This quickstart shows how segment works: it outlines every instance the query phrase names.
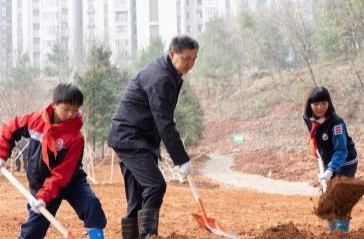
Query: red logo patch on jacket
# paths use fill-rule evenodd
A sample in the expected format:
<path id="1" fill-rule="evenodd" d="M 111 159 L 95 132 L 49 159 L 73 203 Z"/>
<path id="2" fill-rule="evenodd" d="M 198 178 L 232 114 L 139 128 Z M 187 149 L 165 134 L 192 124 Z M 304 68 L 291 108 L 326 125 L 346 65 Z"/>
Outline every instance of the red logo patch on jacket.
<path id="1" fill-rule="evenodd" d="M 343 128 L 341 124 L 339 125 L 335 125 L 334 128 L 334 135 L 341 135 L 343 132 Z"/>

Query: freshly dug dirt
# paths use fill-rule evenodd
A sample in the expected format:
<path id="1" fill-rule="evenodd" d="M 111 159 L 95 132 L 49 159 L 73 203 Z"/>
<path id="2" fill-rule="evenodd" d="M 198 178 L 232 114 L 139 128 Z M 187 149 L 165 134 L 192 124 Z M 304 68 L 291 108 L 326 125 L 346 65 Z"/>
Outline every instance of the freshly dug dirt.
<path id="1" fill-rule="evenodd" d="M 331 233 L 323 233 L 318 236 L 318 239 L 363 239 L 364 237 L 364 229 L 360 229 L 357 231 L 353 231 L 349 233 L 345 233 L 340 231 L 336 231 Z"/>
<path id="2" fill-rule="evenodd" d="M 300 239 L 314 239 L 315 237 L 313 233 L 305 231 L 301 231 L 298 229 L 296 227 L 292 222 L 287 223 L 289 224 L 284 224 L 273 227 L 266 230 L 260 235 L 255 239 L 293 239 L 291 238 Z"/>
<path id="3" fill-rule="evenodd" d="M 351 211 L 354 206 L 361 198 L 364 193 L 364 180 L 355 179 L 351 179 L 346 177 L 342 177 L 338 178 L 335 178 L 330 181 L 327 191 L 319 197 L 318 206 L 314 210 L 317 216 L 323 219 L 333 220 L 334 219 L 348 217 Z"/>
<path id="4" fill-rule="evenodd" d="M 153 236 L 149 239 L 189 239 L 189 237 L 181 235 L 175 234 L 177 233 L 172 233 L 171 235 L 167 237 Z"/>
<path id="5" fill-rule="evenodd" d="M 311 232 L 303 230 L 299 230 L 293 223 L 292 221 L 287 224 L 283 224 L 275 227 L 269 228 L 260 235 L 255 238 L 256 239 L 313 239 L 364 239 L 364 229 L 360 229 L 357 231 L 353 231 L 349 233 L 345 233 L 340 231 L 328 232 L 321 233 L 320 235 L 316 236 Z"/>
<path id="6" fill-rule="evenodd" d="M 226 186 L 215 181 L 211 181 L 200 175 L 195 175 L 194 177 L 200 195 L 204 203 L 208 217 L 215 219 L 229 230 L 237 234 L 240 239 L 254 239 L 265 231 L 280 225 L 284 225 L 290 222 L 299 229 L 301 233 L 308 232 L 313 233 L 319 239 L 332 239 L 341 237 L 331 237 L 323 233 L 327 232 L 326 221 L 318 218 L 313 212 L 313 207 L 317 204 L 318 198 L 314 197 L 273 195 L 244 190 L 239 190 Z M 169 183 L 160 214 L 159 237 L 163 239 L 217 239 L 222 238 L 210 233 L 205 228 L 200 228 L 192 216 L 193 213 L 199 213 L 198 208 L 194 200 L 190 189 L 187 184 L 182 185 L 175 182 L 174 186 Z M 105 230 L 105 239 L 121 239 L 121 230 L 120 219 L 126 213 L 125 191 L 120 171 L 115 164 L 113 184 L 103 184 L 109 179 L 110 165 L 106 163 L 95 169 L 98 184 L 91 185 L 101 202 L 108 220 Z M 26 220 L 28 213 L 26 209 L 26 199 L 12 187 L 10 183 L 0 176 L 0 220 L 3 224 L 0 228 L 0 239 L 12 239 L 18 237 L 20 224 Z M 56 218 L 79 239 L 84 239 L 88 238 L 86 229 L 73 210 L 67 202 L 63 202 Z M 362 199 L 353 209 L 351 214 L 350 239 L 364 239 L 364 203 Z M 52 226 L 44 239 L 61 239 L 65 238 Z M 24 185 L 28 183 L 23 172 L 14 174 Z M 320 237 L 321 233 L 325 237 Z M 292 239 L 297 237 L 293 235 Z"/>

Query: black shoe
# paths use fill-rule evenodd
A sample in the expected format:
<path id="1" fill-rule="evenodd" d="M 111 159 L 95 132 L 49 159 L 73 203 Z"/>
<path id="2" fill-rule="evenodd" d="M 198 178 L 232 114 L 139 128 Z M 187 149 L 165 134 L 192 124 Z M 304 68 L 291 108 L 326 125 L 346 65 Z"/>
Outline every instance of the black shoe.
<path id="1" fill-rule="evenodd" d="M 140 238 L 148 238 L 154 235 L 158 235 L 159 212 L 159 209 L 144 209 L 138 211 L 138 220 L 139 234 Z"/>
<path id="2" fill-rule="evenodd" d="M 139 238 L 138 223 L 138 219 L 136 218 L 123 218 L 121 219 L 122 237 L 124 239 L 137 239 Z"/>

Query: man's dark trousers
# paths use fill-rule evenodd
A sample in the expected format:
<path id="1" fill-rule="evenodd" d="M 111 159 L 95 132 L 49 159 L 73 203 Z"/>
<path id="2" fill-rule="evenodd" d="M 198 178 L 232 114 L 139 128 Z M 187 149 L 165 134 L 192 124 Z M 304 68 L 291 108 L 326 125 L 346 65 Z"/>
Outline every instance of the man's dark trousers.
<path id="1" fill-rule="evenodd" d="M 123 176 L 124 177 L 125 189 L 128 206 L 126 218 L 136 218 L 140 209 L 158 209 L 161 207 L 166 189 L 166 183 L 162 174 L 158 166 L 158 158 L 152 153 L 144 151 L 143 153 L 126 156 L 118 153 L 120 160 L 120 165 Z"/>

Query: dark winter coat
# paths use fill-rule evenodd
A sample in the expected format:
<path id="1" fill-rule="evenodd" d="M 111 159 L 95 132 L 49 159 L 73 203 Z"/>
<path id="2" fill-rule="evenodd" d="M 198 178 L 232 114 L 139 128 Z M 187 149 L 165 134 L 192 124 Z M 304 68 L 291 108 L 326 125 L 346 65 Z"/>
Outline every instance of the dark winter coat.
<path id="1" fill-rule="evenodd" d="M 173 66 L 167 54 L 150 63 L 139 72 L 135 78 L 131 80 L 121 100 L 117 110 L 112 119 L 111 127 L 108 139 L 109 146 L 122 154 L 130 151 L 135 152 L 138 150 L 148 150 L 158 157 L 160 144 L 162 140 L 169 154 L 176 165 L 180 165 L 190 160 L 189 159 L 174 122 L 174 112 L 183 82 L 182 77 Z"/>
<path id="2" fill-rule="evenodd" d="M 340 173 L 342 168 L 347 165 L 351 165 L 357 163 L 357 154 L 354 143 L 352 139 L 348 134 L 345 122 L 335 114 L 328 119 L 320 126 L 316 130 L 314 134 L 317 141 L 317 148 L 322 159 L 326 167 L 331 169 L 334 173 Z M 304 116 L 304 120 L 307 126 L 310 132 L 312 127 L 312 122 Z"/>

